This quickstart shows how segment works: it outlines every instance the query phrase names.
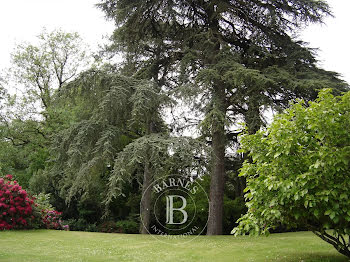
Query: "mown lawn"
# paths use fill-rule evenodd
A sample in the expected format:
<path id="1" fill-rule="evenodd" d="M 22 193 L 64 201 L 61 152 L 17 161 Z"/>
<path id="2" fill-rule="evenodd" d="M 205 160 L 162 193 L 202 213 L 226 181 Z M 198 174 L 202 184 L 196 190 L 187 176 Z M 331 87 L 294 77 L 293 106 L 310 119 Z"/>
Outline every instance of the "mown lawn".
<path id="1" fill-rule="evenodd" d="M 177 262 L 184 261 L 220 261 L 240 262 L 251 261 L 289 261 L 294 262 L 298 261 L 309 262 L 327 261 L 332 262 L 349 261 L 347 258 L 337 253 L 334 248 L 308 232 L 274 234 L 269 237 L 243 237 L 235 238 L 231 236 L 215 236 L 211 237 L 201 236 L 190 242 L 181 243 L 185 240 L 164 240 L 160 242 L 148 235 L 105 234 L 101 233 L 73 232 L 46 230 L 34 230 L 32 231 L 6 231 L 0 232 L 0 262 L 7 261 L 15 262 L 24 261 L 36 262 L 43 261 L 116 261 L 120 262 L 125 261 L 173 261 Z"/>

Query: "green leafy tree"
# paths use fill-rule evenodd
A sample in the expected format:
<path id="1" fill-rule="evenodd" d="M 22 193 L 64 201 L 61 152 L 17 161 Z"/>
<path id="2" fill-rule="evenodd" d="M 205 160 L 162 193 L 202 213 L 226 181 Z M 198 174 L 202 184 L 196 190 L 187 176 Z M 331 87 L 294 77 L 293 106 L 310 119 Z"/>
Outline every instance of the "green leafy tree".
<path id="1" fill-rule="evenodd" d="M 73 79 L 79 71 L 83 69 L 87 62 L 85 47 L 78 33 L 69 33 L 57 30 L 49 33 L 45 31 L 38 36 L 38 44 L 32 44 L 26 43 L 18 45 L 12 55 L 12 60 L 13 66 L 11 69 L 13 76 L 17 82 L 24 85 L 25 92 L 24 97 L 27 102 L 40 102 L 42 107 L 47 110 L 52 105 L 53 95 L 55 90 L 60 90 L 64 84 Z"/>
<path id="2" fill-rule="evenodd" d="M 231 232 L 235 234 L 248 233 L 268 234 L 270 229 L 280 225 L 284 225 L 290 228 L 302 227 L 311 230 L 318 236 L 332 245 L 341 253 L 350 257 L 349 243 L 350 229 L 349 225 L 350 219 L 349 181 L 350 171 L 350 92 L 338 97 L 334 97 L 329 90 L 323 90 L 316 101 L 307 104 L 301 100 L 293 105 L 282 114 L 276 116 L 272 124 L 265 130 L 261 130 L 253 135 L 244 135 L 241 139 L 243 151 L 248 153 L 253 162 L 245 161 L 240 175 L 247 177 L 246 197 L 248 213 L 239 219 L 239 226 Z"/>
<path id="3" fill-rule="evenodd" d="M 0 156 L 2 172 L 13 172 L 23 185 L 27 185 L 31 176 L 40 170 L 45 169 L 49 155 L 48 147 L 51 142 L 52 134 L 65 127 L 70 120 L 69 113 L 61 111 L 57 104 L 56 98 L 62 87 L 74 78 L 78 71 L 82 69 L 88 59 L 85 53 L 82 41 L 77 33 L 68 33 L 57 30 L 50 33 L 44 32 L 39 35 L 37 44 L 24 43 L 17 46 L 12 55 L 12 64 L 6 76 L 0 81 L 3 87 L 0 91 L 1 102 L 0 107 L 0 142 L 2 146 L 0 150 Z M 17 90 L 16 95 L 3 95 L 3 89 L 11 90 L 10 94 Z"/>
<path id="4" fill-rule="evenodd" d="M 203 135 L 212 146 L 212 166 L 210 192 L 210 208 L 208 230 L 209 235 L 222 233 L 224 187 L 228 162 L 226 152 L 229 142 L 234 143 L 239 132 L 233 132 L 232 128 L 243 118 L 252 133 L 258 130 L 263 123 L 263 109 L 267 107 L 274 108 L 288 105 L 288 100 L 298 97 L 314 99 L 320 86 L 340 86 L 336 74 L 318 69 L 315 65 L 315 59 L 311 51 L 289 37 L 288 33 L 309 22 L 320 22 L 324 16 L 330 13 L 328 5 L 323 1 L 305 1 L 299 0 L 277 1 L 148 1 L 104 0 L 98 5 L 108 17 L 115 21 L 117 27 L 112 37 L 112 43 L 107 50 L 112 53 L 121 52 L 125 58 L 125 71 L 135 71 L 141 77 L 154 79 L 158 87 L 181 90 L 194 102 L 194 107 L 205 116 L 200 125 Z"/>

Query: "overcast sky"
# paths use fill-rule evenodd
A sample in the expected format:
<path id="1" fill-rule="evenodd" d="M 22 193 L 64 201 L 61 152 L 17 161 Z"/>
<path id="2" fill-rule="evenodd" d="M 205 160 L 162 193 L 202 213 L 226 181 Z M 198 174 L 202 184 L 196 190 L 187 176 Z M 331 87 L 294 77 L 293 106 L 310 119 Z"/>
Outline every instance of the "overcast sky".
<path id="1" fill-rule="evenodd" d="M 65 31 L 77 31 L 94 50 L 102 40 L 102 36 L 110 34 L 113 29 L 113 24 L 105 20 L 102 12 L 93 6 L 99 0 L 0 0 L 0 70 L 9 65 L 10 59 L 10 55 L 16 43 L 24 41 L 33 41 L 45 26 L 48 31 L 59 28 Z M 330 0 L 328 1 L 332 8 L 335 18 L 326 18 L 326 25 L 312 25 L 302 32 L 300 39 L 309 42 L 311 47 L 320 48 L 319 54 L 320 64 L 323 68 L 341 73 L 348 82 L 350 82 L 350 73 L 348 64 L 350 60 L 349 45 L 350 35 L 349 37 L 350 17 L 349 13 L 350 7 L 350 0 Z"/>

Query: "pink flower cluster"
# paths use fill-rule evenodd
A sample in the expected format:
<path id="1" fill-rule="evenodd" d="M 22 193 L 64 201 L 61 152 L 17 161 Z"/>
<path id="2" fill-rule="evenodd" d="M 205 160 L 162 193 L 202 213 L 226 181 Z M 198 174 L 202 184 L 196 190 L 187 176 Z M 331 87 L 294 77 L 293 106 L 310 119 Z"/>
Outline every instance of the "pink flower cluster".
<path id="1" fill-rule="evenodd" d="M 32 213 L 33 213 L 34 199 L 30 198 L 25 190 L 23 190 L 21 186 L 18 185 L 17 181 L 13 180 L 12 175 L 6 175 L 4 179 L 0 177 L 0 230 L 26 228 L 35 218 Z"/>
<path id="2" fill-rule="evenodd" d="M 63 229 L 64 227 L 62 224 L 61 218 L 62 212 L 60 212 L 53 210 L 41 210 L 42 214 L 42 220 L 45 225 L 47 229 Z"/>

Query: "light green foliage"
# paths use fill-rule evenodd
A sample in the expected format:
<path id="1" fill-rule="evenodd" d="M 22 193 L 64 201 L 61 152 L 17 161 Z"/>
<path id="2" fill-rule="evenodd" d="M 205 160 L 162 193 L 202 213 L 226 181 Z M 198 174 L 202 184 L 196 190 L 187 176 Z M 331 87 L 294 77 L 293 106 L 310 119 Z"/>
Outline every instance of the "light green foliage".
<path id="1" fill-rule="evenodd" d="M 35 202 L 38 206 L 37 205 L 37 209 L 42 210 L 54 210 L 54 207 L 51 205 L 50 200 L 50 194 L 47 194 L 41 193 L 37 195 L 33 195 L 34 198 L 35 196 Z"/>
<path id="2" fill-rule="evenodd" d="M 46 140 L 46 136 L 43 132 L 41 123 L 36 121 L 30 120 L 23 121 L 20 119 L 14 119 L 7 123 L 7 119 L 1 119 L 3 120 L 0 124 L 0 173 L 5 174 L 13 174 L 21 185 L 28 188 L 28 182 L 32 174 L 36 173 L 40 169 L 44 169 L 47 156 L 48 156 L 48 148 L 44 147 Z"/>
<path id="3" fill-rule="evenodd" d="M 28 186 L 29 180 L 33 174 L 41 173 L 46 166 L 49 155 L 49 146 L 52 141 L 52 135 L 70 124 L 73 113 L 62 110 L 67 108 L 58 108 L 57 93 L 67 82 L 71 80 L 86 63 L 87 59 L 81 39 L 77 33 L 67 33 L 59 30 L 49 33 L 45 31 L 39 35 L 35 44 L 25 43 L 18 45 L 12 55 L 12 65 L 4 79 L 0 79 L 0 131 L 0 172 L 13 173 L 21 184 Z M 5 95 L 2 86 L 13 92 L 15 87 L 17 90 L 16 95 Z"/>
<path id="4" fill-rule="evenodd" d="M 12 55 L 13 67 L 11 68 L 12 74 L 19 83 L 24 84 L 25 91 L 24 94 L 24 99 L 26 103 L 33 103 L 40 101 L 45 110 L 50 107 L 52 102 L 54 90 L 62 88 L 63 85 L 76 76 L 76 75 L 86 64 L 86 52 L 81 39 L 77 33 L 68 33 L 58 30 L 49 33 L 45 31 L 38 36 L 38 44 L 30 44 L 26 43 L 18 45 L 15 51 Z"/>
<path id="5" fill-rule="evenodd" d="M 240 225 L 231 232 L 237 235 L 243 233 L 257 233 L 268 234 L 270 229 L 282 224 L 291 227 L 306 227 L 314 232 L 323 239 L 336 247 L 338 251 L 349 256 L 348 236 L 350 235 L 350 201 L 349 197 L 350 179 L 350 92 L 340 97 L 334 97 L 329 90 L 323 90 L 315 102 L 311 102 L 306 106 L 304 101 L 300 101 L 289 108 L 286 112 L 275 117 L 274 121 L 267 130 L 261 130 L 253 135 L 245 135 L 241 137 L 242 147 L 243 152 L 249 152 L 252 162 L 246 160 L 241 171 L 241 176 L 245 176 L 247 180 L 246 196 L 248 213 L 239 220 Z M 325 230 L 334 229 L 330 232 Z"/>
<path id="6" fill-rule="evenodd" d="M 77 75 L 88 63 L 87 58 L 87 53 L 86 46 L 82 43 L 82 39 L 77 32 L 64 32 L 61 30 L 57 30 L 49 33 L 45 32 L 40 34 L 39 38 L 42 42 L 45 50 L 48 54 L 50 69 L 53 70 L 57 83 L 59 88 Z"/>

